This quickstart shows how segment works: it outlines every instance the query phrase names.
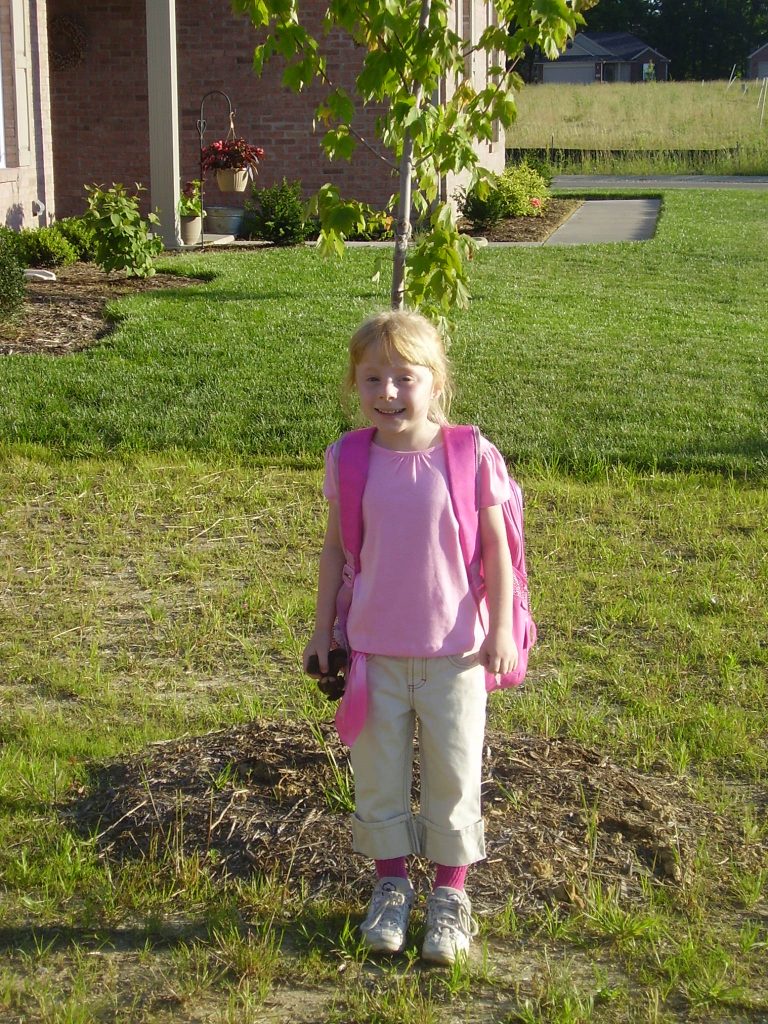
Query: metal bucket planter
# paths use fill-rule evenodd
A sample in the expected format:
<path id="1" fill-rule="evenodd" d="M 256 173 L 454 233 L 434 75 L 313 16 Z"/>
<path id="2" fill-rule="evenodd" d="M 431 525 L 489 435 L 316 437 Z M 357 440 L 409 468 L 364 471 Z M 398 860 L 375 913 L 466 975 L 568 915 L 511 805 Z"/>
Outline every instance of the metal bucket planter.
<path id="1" fill-rule="evenodd" d="M 211 234 L 231 234 L 236 236 L 242 231 L 244 212 L 243 208 L 235 208 L 215 206 L 206 207 L 206 231 Z"/>

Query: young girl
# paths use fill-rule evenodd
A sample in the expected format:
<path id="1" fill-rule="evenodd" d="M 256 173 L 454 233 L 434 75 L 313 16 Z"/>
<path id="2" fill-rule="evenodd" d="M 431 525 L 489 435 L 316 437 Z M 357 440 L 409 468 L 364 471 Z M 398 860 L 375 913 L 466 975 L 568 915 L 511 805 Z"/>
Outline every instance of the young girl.
<path id="1" fill-rule="evenodd" d="M 485 857 L 480 795 L 486 700 L 485 672 L 512 672 L 519 658 L 511 631 L 513 572 L 500 506 L 509 496 L 508 475 L 500 454 L 491 443 L 481 438 L 479 474 L 479 526 L 487 594 L 487 622 L 471 594 L 449 490 L 441 434 L 450 399 L 448 366 L 440 336 L 430 322 L 415 313 L 384 312 L 362 324 L 350 341 L 347 390 L 357 392 L 363 415 L 375 429 L 363 498 L 363 535 L 359 571 L 354 577 L 346 630 L 356 688 L 365 687 L 365 718 L 350 741 L 356 795 L 352 826 L 354 850 L 373 858 L 378 879 L 361 932 L 372 951 L 399 952 L 404 948 L 414 891 L 408 877 L 407 856 L 422 855 L 435 864 L 434 887 L 427 900 L 427 923 L 422 958 L 447 965 L 468 950 L 475 927 L 464 886 L 468 866 Z M 317 656 L 320 677 L 327 674 L 337 601 L 346 560 L 339 528 L 337 443 L 327 449 L 324 491 L 330 506 L 320 565 L 315 629 L 304 653 L 304 668 Z M 411 813 L 411 778 L 416 720 L 421 774 L 420 814 Z M 350 698 L 351 674 L 343 704 Z"/>

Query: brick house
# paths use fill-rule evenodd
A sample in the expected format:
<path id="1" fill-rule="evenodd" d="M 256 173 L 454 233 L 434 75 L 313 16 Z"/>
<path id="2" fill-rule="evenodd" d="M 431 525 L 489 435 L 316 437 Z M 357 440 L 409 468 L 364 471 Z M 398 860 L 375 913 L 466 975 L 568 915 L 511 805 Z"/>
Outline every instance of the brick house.
<path id="1" fill-rule="evenodd" d="M 642 82 L 652 78 L 657 81 L 666 81 L 669 76 L 669 60 L 662 54 L 632 34 L 625 32 L 581 32 L 576 34 L 572 42 L 555 61 L 541 59 L 534 64 L 534 76 L 536 81 L 544 84 L 553 83 L 590 84 L 596 82 Z"/>
<path id="2" fill-rule="evenodd" d="M 312 116 L 321 92 L 314 86 L 298 96 L 282 86 L 280 62 L 274 60 L 259 79 L 251 70 L 257 36 L 249 20 L 233 13 L 227 0 L 51 0 L 0 0 L 0 26 L 2 30 L 2 132 L 5 152 L 0 171 L 0 219 L 19 227 L 83 212 L 85 183 L 140 182 L 149 187 L 148 203 L 160 209 L 165 244 L 176 244 L 178 226 L 175 212 L 180 182 L 199 176 L 199 119 L 204 96 L 205 144 L 225 135 L 229 126 L 227 95 L 233 107 L 237 134 L 266 150 L 258 179 L 268 186 L 284 178 L 300 180 L 307 194 L 329 180 L 337 184 L 343 195 L 379 205 L 395 190 L 388 166 L 360 146 L 351 163 L 330 164 L 323 157 Z M 360 60 L 348 40 L 330 35 L 324 45 L 334 83 L 351 90 Z M 455 0 L 455 29 L 476 40 L 489 21 L 484 0 Z M 480 162 L 496 171 L 504 166 L 504 138 L 500 133 L 492 144 L 482 144 Z M 371 140 L 376 110 L 360 111 L 355 126 Z M 206 183 L 207 202 L 229 202 L 211 180 Z M 478 66 L 470 70 L 480 86 L 484 85 L 485 63 L 475 56 Z M 451 196 L 458 182 L 444 181 L 443 194 Z M 319 22 L 325 4 L 311 0 Z"/>
<path id="3" fill-rule="evenodd" d="M 748 59 L 749 63 L 748 77 L 754 79 L 761 79 L 768 78 L 768 41 L 761 46 L 749 55 Z"/>

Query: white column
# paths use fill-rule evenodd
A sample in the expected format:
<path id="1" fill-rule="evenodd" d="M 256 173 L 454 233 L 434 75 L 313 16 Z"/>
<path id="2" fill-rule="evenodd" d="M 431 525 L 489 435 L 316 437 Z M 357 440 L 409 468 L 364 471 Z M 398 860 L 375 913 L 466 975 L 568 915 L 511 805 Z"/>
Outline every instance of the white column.
<path id="1" fill-rule="evenodd" d="M 152 208 L 158 210 L 160 219 L 159 230 L 166 248 L 178 248 L 180 244 L 178 208 L 180 175 L 175 0 L 146 0 L 150 165 L 150 199 Z"/>

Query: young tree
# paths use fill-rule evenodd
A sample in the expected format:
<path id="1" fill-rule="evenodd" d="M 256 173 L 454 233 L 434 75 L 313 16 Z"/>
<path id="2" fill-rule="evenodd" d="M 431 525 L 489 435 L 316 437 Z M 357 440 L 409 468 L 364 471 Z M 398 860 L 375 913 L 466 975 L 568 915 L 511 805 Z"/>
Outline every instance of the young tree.
<path id="1" fill-rule="evenodd" d="M 393 308 L 402 308 L 405 302 L 433 316 L 444 318 L 456 307 L 465 306 L 469 298 L 465 261 L 471 251 L 472 241 L 459 233 L 451 203 L 439 200 L 439 181 L 444 174 L 471 171 L 471 184 L 488 178 L 475 153 L 475 141 L 492 139 L 495 120 L 507 128 L 515 118 L 514 92 L 522 83 L 514 67 L 528 46 L 539 45 L 549 57 L 556 57 L 583 21 L 579 13 L 596 0 L 485 0 L 494 17 L 476 41 L 465 40 L 450 27 L 451 0 L 330 0 L 323 21 L 323 31 L 342 30 L 362 49 L 363 59 L 356 81 L 357 98 L 364 103 L 384 104 L 384 113 L 377 119 L 377 142 L 361 137 L 352 124 L 356 99 L 331 80 L 321 41 L 308 27 L 298 0 L 232 0 L 235 10 L 248 15 L 265 39 L 254 51 L 254 68 L 259 74 L 267 61 L 277 54 L 285 60 L 284 84 L 298 91 L 319 78 L 327 88 L 315 116 L 327 129 L 321 143 L 328 157 L 350 159 L 357 145 L 365 145 L 398 172 L 399 190 L 390 199 L 390 208 L 397 211 L 391 298 Z M 364 210 L 360 203 L 342 199 L 334 185 L 324 185 L 314 201 L 321 221 L 320 245 L 327 251 L 343 252 L 345 235 L 364 226 Z M 468 60 L 474 51 L 490 60 L 489 82 L 478 90 L 467 73 Z M 412 208 L 418 214 L 424 232 L 418 244 L 409 249 Z"/>

